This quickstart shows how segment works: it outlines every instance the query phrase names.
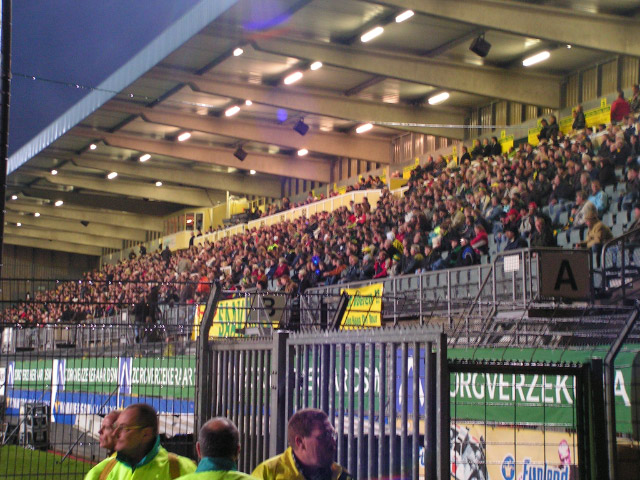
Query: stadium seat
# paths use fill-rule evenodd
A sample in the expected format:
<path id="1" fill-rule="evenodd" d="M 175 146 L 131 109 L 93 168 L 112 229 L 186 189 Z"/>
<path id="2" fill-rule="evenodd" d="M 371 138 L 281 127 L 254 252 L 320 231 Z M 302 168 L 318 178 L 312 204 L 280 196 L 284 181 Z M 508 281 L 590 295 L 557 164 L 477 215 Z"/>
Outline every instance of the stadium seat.
<path id="1" fill-rule="evenodd" d="M 579 229 L 573 229 L 568 231 L 569 235 L 568 239 L 570 248 L 571 247 L 573 247 L 576 243 L 580 243 L 582 240 L 581 230 Z"/>

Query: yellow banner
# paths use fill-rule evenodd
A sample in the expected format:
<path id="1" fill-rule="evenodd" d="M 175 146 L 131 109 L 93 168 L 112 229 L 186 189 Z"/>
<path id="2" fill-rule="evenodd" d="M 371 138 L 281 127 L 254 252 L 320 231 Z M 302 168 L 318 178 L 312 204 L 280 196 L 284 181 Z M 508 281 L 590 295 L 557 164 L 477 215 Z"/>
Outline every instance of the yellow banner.
<path id="1" fill-rule="evenodd" d="M 246 299 L 245 297 L 228 300 L 224 300 L 219 302 L 214 316 L 213 323 L 209 331 L 209 338 L 224 337 L 239 337 L 244 336 L 244 332 L 247 324 L 247 308 Z M 199 332 L 199 328 L 203 318 L 206 305 L 198 305 L 195 313 L 194 322 L 194 326 L 192 334 L 192 340 L 197 339 Z"/>
<path id="2" fill-rule="evenodd" d="M 574 121 L 573 116 L 570 116 L 560 119 L 559 124 L 559 129 L 564 135 L 568 134 L 572 131 L 573 119 Z"/>
<path id="3" fill-rule="evenodd" d="M 528 143 L 533 146 L 537 146 L 539 142 L 538 135 L 541 131 L 541 127 L 534 127 L 536 128 L 532 128 L 528 129 Z"/>
<path id="4" fill-rule="evenodd" d="M 353 289 L 342 289 L 340 293 L 348 293 L 349 299 L 347 309 L 342 319 L 340 329 L 347 330 L 362 328 L 381 327 L 381 318 L 382 302 L 383 284 L 380 283 Z"/>
<path id="5" fill-rule="evenodd" d="M 610 123 L 610 116 L 611 106 L 605 106 L 603 107 L 590 110 L 585 112 L 586 125 L 590 127 L 596 126 L 600 124 L 604 124 L 606 125 Z"/>
<path id="6" fill-rule="evenodd" d="M 342 186 L 338 188 L 338 193 L 340 194 L 342 194 L 346 193 L 347 188 L 346 186 Z"/>
<path id="7" fill-rule="evenodd" d="M 411 175 L 411 173 L 416 167 L 416 165 L 411 165 L 403 168 L 403 178 L 405 179 L 409 179 Z"/>
<path id="8" fill-rule="evenodd" d="M 450 470 L 451 478 L 460 479 L 480 478 L 501 480 L 534 479 L 573 480 L 577 479 L 578 468 L 577 435 L 571 432 L 545 431 L 525 428 L 517 429 L 510 427 L 488 427 L 481 425 L 461 425 L 452 422 L 450 428 L 451 443 L 450 458 Z M 424 475 L 424 463 L 421 456 L 420 469 L 420 473 Z M 423 451 L 420 446 L 420 455 Z"/>
<path id="9" fill-rule="evenodd" d="M 504 155 L 510 151 L 514 144 L 514 135 L 505 136 L 507 135 L 501 137 L 499 140 L 499 144 L 501 145 L 501 151 Z"/>

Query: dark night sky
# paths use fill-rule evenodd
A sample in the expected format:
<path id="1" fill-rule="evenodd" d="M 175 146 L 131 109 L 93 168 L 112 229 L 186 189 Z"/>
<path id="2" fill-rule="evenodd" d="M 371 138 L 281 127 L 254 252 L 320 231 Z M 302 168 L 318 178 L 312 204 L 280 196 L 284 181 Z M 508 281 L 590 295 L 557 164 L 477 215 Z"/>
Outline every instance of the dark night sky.
<path id="1" fill-rule="evenodd" d="M 18 74 L 49 78 L 59 81 L 90 86 L 96 86 L 105 79 L 193 6 L 197 4 L 197 0 L 13 0 L 12 71 L 14 75 L 11 86 L 10 136 L 9 140 L 10 154 L 17 150 L 84 96 L 89 91 L 42 81 L 22 78 Z"/>

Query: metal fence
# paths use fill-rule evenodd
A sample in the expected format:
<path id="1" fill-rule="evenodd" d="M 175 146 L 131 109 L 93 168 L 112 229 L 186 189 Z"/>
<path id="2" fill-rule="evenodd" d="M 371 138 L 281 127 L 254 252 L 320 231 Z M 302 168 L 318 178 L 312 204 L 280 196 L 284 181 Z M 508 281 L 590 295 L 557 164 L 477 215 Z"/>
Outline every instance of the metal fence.
<path id="1" fill-rule="evenodd" d="M 427 327 L 374 331 L 360 331 L 289 335 L 280 331 L 269 339 L 225 339 L 208 342 L 210 354 L 202 356 L 202 365 L 207 365 L 209 389 L 203 389 L 197 402 L 205 408 L 199 411 L 202 418 L 221 415 L 233 419 L 239 427 L 245 446 L 239 460 L 240 469 L 249 473 L 261 461 L 284 450 L 286 446 L 286 424 L 289 417 L 300 408 L 317 407 L 327 412 L 338 433 L 338 462 L 359 478 L 448 478 L 448 376 L 446 362 L 446 341 L 441 332 Z"/>
<path id="2" fill-rule="evenodd" d="M 81 478 L 92 465 L 106 457 L 107 451 L 99 445 L 99 431 L 102 418 L 111 410 L 123 408 L 132 403 L 143 402 L 151 404 L 159 413 L 160 433 L 166 446 L 177 453 L 193 456 L 194 398 L 196 394 L 196 365 L 197 353 L 194 344 L 181 326 L 160 325 L 146 326 L 135 332 L 133 325 L 93 324 L 89 325 L 55 324 L 40 326 L 3 324 L 2 337 L 12 336 L 23 339 L 0 353 L 0 478 L 43 478 L 48 477 Z"/>

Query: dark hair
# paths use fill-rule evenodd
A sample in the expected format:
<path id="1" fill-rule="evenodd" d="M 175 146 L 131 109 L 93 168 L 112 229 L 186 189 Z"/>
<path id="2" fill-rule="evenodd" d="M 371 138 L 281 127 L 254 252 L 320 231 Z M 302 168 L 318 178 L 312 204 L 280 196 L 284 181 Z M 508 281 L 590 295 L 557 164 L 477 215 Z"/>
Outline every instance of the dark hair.
<path id="1" fill-rule="evenodd" d="M 309 437 L 315 426 L 322 425 L 328 418 L 327 414 L 321 410 L 312 408 L 308 408 L 297 411 L 289 420 L 287 433 L 289 445 L 293 446 L 293 443 L 296 436 L 305 437 Z"/>
<path id="2" fill-rule="evenodd" d="M 199 433 L 198 440 L 200 447 L 200 454 L 204 457 L 220 457 L 227 458 L 234 457 L 237 453 L 240 442 L 239 437 L 239 433 L 235 424 L 230 420 L 224 417 L 215 417 L 204 424 Z"/>
<path id="3" fill-rule="evenodd" d="M 154 435 L 158 435 L 158 422 L 157 413 L 151 405 L 144 403 L 129 405 L 128 409 L 134 409 L 136 412 L 136 423 L 140 426 L 147 427 L 151 427 Z"/>

